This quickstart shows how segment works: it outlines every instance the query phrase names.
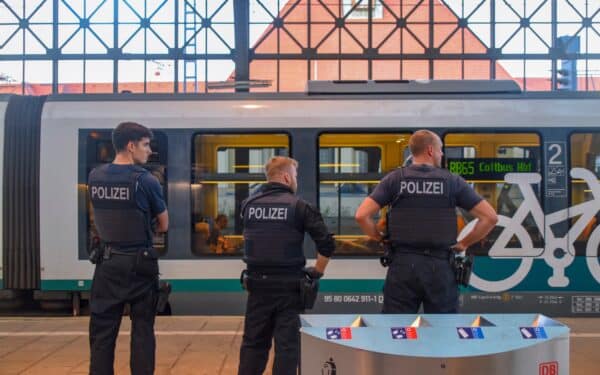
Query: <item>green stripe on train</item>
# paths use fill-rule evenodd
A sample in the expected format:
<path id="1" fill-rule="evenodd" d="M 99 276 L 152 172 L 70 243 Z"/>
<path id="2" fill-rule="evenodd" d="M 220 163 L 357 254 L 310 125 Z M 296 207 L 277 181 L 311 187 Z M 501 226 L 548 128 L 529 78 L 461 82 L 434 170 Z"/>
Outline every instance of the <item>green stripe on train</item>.
<path id="1" fill-rule="evenodd" d="M 173 291 L 180 292 L 242 292 L 240 285 L 239 279 L 208 279 L 180 280 L 177 279 L 168 281 L 172 283 Z M 355 279 L 353 280 L 346 279 L 342 280 L 321 280 L 321 291 L 326 292 L 381 292 L 383 284 L 383 280 L 375 279 Z M 52 291 L 86 291 L 90 289 L 91 284 L 91 280 L 41 280 L 41 290 Z"/>
<path id="2" fill-rule="evenodd" d="M 548 279 L 552 274 L 552 269 L 541 259 L 536 259 L 531 269 L 524 280 L 511 290 L 516 291 L 540 291 L 565 292 L 576 291 L 581 292 L 598 291 L 600 287 L 598 281 L 594 279 L 587 267 L 586 258 L 579 255 L 565 271 L 565 275 L 571 280 L 567 287 L 553 288 L 548 285 Z M 174 291 L 187 292 L 242 292 L 238 278 L 233 279 L 203 279 L 171 280 Z M 321 283 L 321 292 L 360 293 L 378 293 L 382 291 L 383 279 L 323 279 Z M 513 274 L 521 261 L 514 259 L 507 259 L 503 260 L 480 257 L 476 259 L 475 268 L 477 274 L 485 274 L 487 280 L 501 280 Z M 41 280 L 41 290 L 59 290 L 63 291 L 90 290 L 91 280 Z M 356 267 L 360 267 L 361 263 L 357 262 Z"/>

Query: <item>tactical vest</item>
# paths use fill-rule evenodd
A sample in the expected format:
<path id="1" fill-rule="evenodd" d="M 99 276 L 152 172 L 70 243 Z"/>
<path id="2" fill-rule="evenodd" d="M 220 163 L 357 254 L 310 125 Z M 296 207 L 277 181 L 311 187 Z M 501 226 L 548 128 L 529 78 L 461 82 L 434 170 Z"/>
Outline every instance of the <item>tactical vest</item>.
<path id="1" fill-rule="evenodd" d="M 109 169 L 110 163 L 96 168 L 89 175 L 88 189 L 94 213 L 94 223 L 100 238 L 104 242 L 116 247 L 152 247 L 152 240 L 151 219 L 148 213 L 141 210 L 137 205 L 136 196 L 138 189 L 138 180 L 141 175 L 148 172 L 143 168 L 134 166 L 130 169 L 122 168 L 122 171 L 116 172 Z"/>
<path id="2" fill-rule="evenodd" d="M 457 241 L 457 228 L 455 207 L 456 203 L 450 182 L 452 175 L 445 170 L 438 168 L 432 168 L 428 170 L 420 170 L 419 166 L 400 168 L 396 173 L 399 189 L 395 198 L 390 205 L 387 222 L 389 235 L 393 245 L 399 247 L 406 247 L 415 249 L 447 249 Z"/>
<path id="3" fill-rule="evenodd" d="M 301 223 L 296 223 L 296 206 L 299 198 L 288 192 L 275 190 L 270 190 L 248 198 L 243 204 L 242 209 L 244 228 L 243 234 L 244 240 L 244 261 L 250 266 L 302 266 L 306 263 L 303 251 L 304 232 Z"/>

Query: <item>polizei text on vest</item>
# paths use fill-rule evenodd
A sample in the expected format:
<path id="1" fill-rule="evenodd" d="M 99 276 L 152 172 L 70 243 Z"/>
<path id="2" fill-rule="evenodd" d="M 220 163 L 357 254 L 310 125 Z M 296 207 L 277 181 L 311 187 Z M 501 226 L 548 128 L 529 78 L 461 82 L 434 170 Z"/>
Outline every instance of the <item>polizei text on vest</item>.
<path id="1" fill-rule="evenodd" d="M 91 186 L 91 196 L 93 199 L 110 200 L 129 200 L 130 195 L 130 191 L 128 187 L 108 186 Z"/>
<path id="2" fill-rule="evenodd" d="M 419 180 L 404 180 L 400 182 L 400 194 L 406 193 L 410 194 L 423 195 L 444 195 L 444 187 L 445 185 L 443 181 Z"/>
<path id="3" fill-rule="evenodd" d="M 288 208 L 282 207 L 248 207 L 248 217 L 251 221 L 252 219 L 259 220 L 287 220 Z"/>

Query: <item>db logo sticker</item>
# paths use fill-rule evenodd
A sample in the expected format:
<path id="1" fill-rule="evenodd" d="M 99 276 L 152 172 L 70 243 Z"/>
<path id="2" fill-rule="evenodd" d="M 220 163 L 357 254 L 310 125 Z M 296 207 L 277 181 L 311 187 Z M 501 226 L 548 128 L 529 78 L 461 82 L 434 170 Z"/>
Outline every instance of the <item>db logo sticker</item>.
<path id="1" fill-rule="evenodd" d="M 559 374 L 558 367 L 558 362 L 548 362 L 544 363 L 539 364 L 539 375 L 557 375 Z"/>

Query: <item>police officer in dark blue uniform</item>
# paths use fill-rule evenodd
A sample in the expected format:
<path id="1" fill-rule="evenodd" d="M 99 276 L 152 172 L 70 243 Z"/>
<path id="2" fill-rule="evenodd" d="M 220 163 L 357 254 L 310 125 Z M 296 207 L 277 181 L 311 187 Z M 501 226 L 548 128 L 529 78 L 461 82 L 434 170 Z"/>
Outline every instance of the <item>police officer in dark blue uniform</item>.
<path id="1" fill-rule="evenodd" d="M 91 355 L 90 374 L 113 374 L 114 351 L 125 303 L 130 305 L 130 317 L 132 322 L 130 368 L 132 374 L 153 374 L 155 363 L 155 345 L 154 326 L 158 287 L 158 255 L 152 244 L 153 232 L 166 232 L 168 228 L 168 215 L 160 184 L 156 178 L 139 165 L 146 163 L 151 153 L 150 142 L 153 133 L 148 128 L 133 122 L 120 123 L 111 135 L 116 153 L 113 163 L 100 166 L 89 172 L 88 190 L 93 208 L 94 223 L 102 246 L 94 248 L 91 259 L 96 265 L 91 290 L 90 302 L 91 316 L 89 330 Z M 155 218 L 155 229 L 151 224 Z"/>
<path id="2" fill-rule="evenodd" d="M 318 211 L 310 204 L 296 197 L 297 183 L 297 163 L 294 159 L 279 156 L 272 159 L 264 166 L 268 182 L 242 203 L 242 213 L 244 228 L 245 261 L 247 268 L 243 275 L 245 288 L 249 291 L 246 311 L 244 331 L 240 354 L 239 375 L 258 375 L 264 372 L 273 337 L 275 342 L 275 357 L 272 371 L 273 375 L 296 374 L 299 360 L 300 328 L 299 314 L 311 307 L 309 292 L 316 298 L 316 290 L 303 288 L 322 276 L 335 246 L 334 241 Z M 303 242 L 306 231 L 316 243 L 318 256 L 314 267 L 303 268 L 306 262 L 303 251 Z"/>
<path id="3" fill-rule="evenodd" d="M 455 313 L 458 309 L 458 287 L 451 262 L 455 253 L 462 253 L 471 245 L 483 238 L 492 230 L 497 221 L 497 216 L 491 205 L 477 194 L 462 178 L 441 168 L 443 141 L 434 133 L 427 130 L 418 130 L 408 140 L 413 162 L 410 166 L 398 168 L 384 177 L 369 197 L 365 199 L 357 210 L 355 217 L 365 234 L 379 241 L 383 239 L 372 218 L 382 207 L 389 206 L 387 224 L 389 240 L 392 250 L 391 260 L 385 281 L 383 313 L 417 313 L 422 302 L 425 313 Z M 472 231 L 457 244 L 457 226 L 456 207 L 462 207 L 479 220 Z"/>

